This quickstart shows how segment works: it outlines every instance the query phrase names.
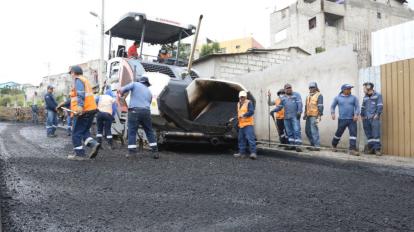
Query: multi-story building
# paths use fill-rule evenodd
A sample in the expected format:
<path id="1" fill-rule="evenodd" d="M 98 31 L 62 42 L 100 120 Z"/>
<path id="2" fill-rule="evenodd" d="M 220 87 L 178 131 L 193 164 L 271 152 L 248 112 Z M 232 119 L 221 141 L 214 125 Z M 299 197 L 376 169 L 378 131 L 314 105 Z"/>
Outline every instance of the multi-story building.
<path id="1" fill-rule="evenodd" d="M 297 0 L 297 2 L 276 11 L 271 14 L 270 21 L 271 43 L 271 48 L 282 48 L 294 46 L 298 46 L 311 53 L 317 53 L 332 48 L 350 44 L 353 44 L 356 51 L 358 51 L 360 56 L 369 56 L 370 50 L 370 33 L 377 30 L 412 20 L 414 19 L 414 12 L 408 8 L 406 0 Z M 369 65 L 370 62 L 369 57 L 365 57 L 366 60 L 361 60 Z"/>
<path id="2" fill-rule="evenodd" d="M 224 54 L 242 53 L 246 52 L 250 49 L 264 49 L 264 47 L 257 41 L 252 37 L 244 37 L 246 38 L 242 38 L 224 41 L 218 42 L 220 49 L 219 53 Z M 201 49 L 203 45 L 200 45 L 196 47 L 195 57 L 196 59 L 200 57 L 200 55 Z"/>

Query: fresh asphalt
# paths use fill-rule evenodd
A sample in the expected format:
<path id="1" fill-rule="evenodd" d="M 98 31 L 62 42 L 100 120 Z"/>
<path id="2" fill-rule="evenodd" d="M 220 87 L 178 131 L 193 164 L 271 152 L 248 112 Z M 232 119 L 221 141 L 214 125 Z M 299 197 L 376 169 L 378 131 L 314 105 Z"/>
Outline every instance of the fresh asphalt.
<path id="1" fill-rule="evenodd" d="M 1 216 L 3 231 L 414 231 L 414 171 L 399 172 L 390 168 L 352 162 L 315 159 L 275 152 L 259 155 L 258 161 L 234 159 L 229 152 L 195 147 L 189 149 L 177 148 L 173 151 L 162 152 L 160 160 L 153 160 L 147 152 L 143 157 L 129 160 L 124 157 L 125 147 L 114 151 L 103 150 L 94 161 L 69 161 L 65 158 L 71 151 L 70 139 L 62 131 L 58 131 L 58 138 L 46 138 L 44 127 L 25 124 L 0 123 Z"/>

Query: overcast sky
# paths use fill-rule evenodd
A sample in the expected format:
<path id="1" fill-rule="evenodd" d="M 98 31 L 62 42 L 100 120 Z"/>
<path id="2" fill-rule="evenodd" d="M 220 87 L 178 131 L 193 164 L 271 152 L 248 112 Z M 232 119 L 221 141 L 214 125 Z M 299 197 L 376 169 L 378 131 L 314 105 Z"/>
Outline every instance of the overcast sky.
<path id="1" fill-rule="evenodd" d="M 65 72 L 70 65 L 79 63 L 99 57 L 99 23 L 97 19 L 90 15 L 88 11 L 94 11 L 100 15 L 100 0 L 43 0 L 39 1 L 27 0 L 15 0 L 11 1 L 0 1 L 0 27 L 2 31 L 0 38 L 1 63 L 0 82 L 13 81 L 25 83 L 39 84 L 43 75 Z M 269 43 L 269 16 L 276 6 L 280 7 L 295 0 L 261 0 L 251 1 L 229 0 L 212 0 L 208 1 L 180 0 L 171 1 L 161 0 L 106 0 L 105 22 L 107 28 L 127 12 L 142 12 L 154 17 L 161 17 L 189 24 L 197 24 L 198 16 L 203 13 L 204 17 L 200 33 L 202 38 L 207 37 L 214 40 L 224 40 L 243 37 L 252 35 L 262 44 L 267 47 Z M 105 46 L 105 54 L 107 54 L 107 46 Z M 84 50 L 84 55 L 79 51 Z"/>

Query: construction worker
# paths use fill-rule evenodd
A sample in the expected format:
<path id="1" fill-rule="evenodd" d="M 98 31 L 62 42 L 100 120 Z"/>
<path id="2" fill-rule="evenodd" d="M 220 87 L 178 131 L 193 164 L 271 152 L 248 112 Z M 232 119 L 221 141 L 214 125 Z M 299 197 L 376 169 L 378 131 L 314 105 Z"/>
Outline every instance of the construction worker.
<path id="1" fill-rule="evenodd" d="M 332 142 L 333 151 L 336 152 L 337 150 L 337 146 L 346 128 L 348 128 L 350 136 L 349 139 L 350 143 L 349 150 L 350 155 L 360 156 L 356 145 L 357 139 L 357 124 L 358 118 L 360 114 L 360 109 L 359 105 L 358 98 L 351 94 L 351 90 L 354 86 L 347 84 L 341 85 L 341 93 L 337 96 L 335 98 L 331 106 L 331 116 L 334 121 L 336 119 L 335 112 L 336 105 L 339 109 L 338 127 L 333 139 Z"/>
<path id="2" fill-rule="evenodd" d="M 82 142 L 83 141 L 85 145 L 91 148 L 89 155 L 89 159 L 95 158 L 97 155 L 101 144 L 99 143 L 91 137 L 90 131 L 97 109 L 97 108 L 91 85 L 87 79 L 83 75 L 82 67 L 76 66 L 72 66 L 69 73 L 74 81 L 74 85 L 71 91 L 71 99 L 70 108 L 73 113 L 74 118 L 72 136 L 72 141 L 75 153 L 68 156 L 68 160 L 87 160 L 86 154 Z"/>
<path id="3" fill-rule="evenodd" d="M 47 90 L 47 92 L 44 97 L 45 103 L 45 107 L 47 111 L 46 127 L 47 133 L 47 137 L 54 137 L 58 136 L 55 133 L 57 126 L 57 107 L 58 105 L 53 94 L 54 87 L 52 85 L 48 85 Z"/>
<path id="4" fill-rule="evenodd" d="M 140 46 L 140 41 L 135 41 L 128 49 L 128 54 L 127 52 L 128 58 L 133 58 L 137 59 L 139 58 L 138 51 L 137 51 Z"/>
<path id="5" fill-rule="evenodd" d="M 305 132 L 310 142 L 311 146 L 308 150 L 315 151 L 320 151 L 320 140 L 318 124 L 321 120 L 321 116 L 323 115 L 324 106 L 323 105 L 323 97 L 319 90 L 316 82 L 311 82 L 309 85 L 309 94 L 307 97 L 305 106 L 304 117 L 303 119 L 306 120 Z"/>
<path id="6" fill-rule="evenodd" d="M 302 101 L 301 96 L 298 92 L 293 92 L 292 87 L 289 83 L 284 86 L 285 94 L 281 99 L 281 103 L 275 109 L 271 111 L 271 115 L 284 109 L 285 110 L 284 119 L 284 123 L 287 134 L 289 144 L 297 146 L 292 146 L 285 148 L 288 150 L 295 150 L 298 152 L 302 152 L 300 145 L 302 144 L 300 120 L 303 108 L 303 104 Z"/>
<path id="7" fill-rule="evenodd" d="M 233 155 L 236 158 L 245 158 L 247 153 L 247 145 L 249 148 L 250 153 L 249 157 L 254 160 L 258 159 L 257 158 L 256 149 L 256 140 L 254 130 L 254 106 L 252 102 L 247 99 L 247 91 L 239 91 L 239 101 L 237 105 L 237 109 L 238 115 L 237 114 L 239 131 L 238 134 L 238 139 L 239 153 Z"/>
<path id="8" fill-rule="evenodd" d="M 150 107 L 152 100 L 152 94 L 149 88 L 151 85 L 147 77 L 143 76 L 137 82 L 133 82 L 125 86 L 119 91 L 121 95 L 123 95 L 128 92 L 131 92 L 130 99 L 130 103 L 128 106 L 128 153 L 125 157 L 130 158 L 137 155 L 137 142 L 136 137 L 139 126 L 142 126 L 145 132 L 150 147 L 153 154 L 153 159 L 159 159 L 158 149 L 157 142 L 152 126 L 151 114 Z"/>
<path id="9" fill-rule="evenodd" d="M 116 113 L 116 105 L 115 101 L 114 96 L 110 87 L 108 87 L 103 95 L 97 97 L 98 110 L 97 119 L 97 141 L 102 144 L 103 136 L 105 135 L 107 141 L 111 149 L 113 149 L 113 137 L 111 132 L 111 128 L 115 113 Z"/>
<path id="10" fill-rule="evenodd" d="M 287 144 L 288 144 L 288 139 L 285 131 L 284 120 L 284 109 L 282 109 L 282 110 L 271 115 L 275 122 L 275 123 L 279 137 L 279 140 L 282 145 Z M 271 106 L 275 105 L 276 106 L 280 105 L 282 99 L 285 94 L 285 90 L 284 89 L 280 89 L 277 93 L 277 97 L 274 102 L 271 99 L 271 93 L 272 92 L 268 91 L 268 105 Z"/>
<path id="11" fill-rule="evenodd" d="M 361 116 L 363 120 L 363 126 L 365 134 L 367 138 L 367 152 L 370 154 L 375 154 L 378 156 L 382 156 L 381 149 L 381 142 L 380 138 L 381 132 L 381 124 L 380 117 L 383 111 L 383 102 L 382 95 L 374 90 L 374 84 L 370 82 L 363 83 L 365 95 L 363 99 L 361 110 Z"/>
<path id="12" fill-rule="evenodd" d="M 37 124 L 39 123 L 38 120 L 39 109 L 37 103 L 37 99 L 38 95 L 36 91 L 35 90 L 33 97 L 31 108 L 32 112 L 32 122 L 33 124 Z"/>

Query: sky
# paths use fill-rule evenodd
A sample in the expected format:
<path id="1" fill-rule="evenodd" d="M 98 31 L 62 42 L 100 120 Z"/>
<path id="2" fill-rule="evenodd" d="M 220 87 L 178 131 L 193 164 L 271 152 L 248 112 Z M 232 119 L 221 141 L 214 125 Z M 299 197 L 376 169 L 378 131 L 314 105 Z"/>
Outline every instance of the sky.
<path id="1" fill-rule="evenodd" d="M 88 13 L 92 11 L 101 14 L 101 0 L 41 0 L 37 1 L 29 0 L 14 0 L 12 1 L 0 1 L 0 27 L 2 31 L 0 38 L 0 61 L 2 69 L 0 71 L 0 83 L 8 81 L 38 85 L 43 76 L 65 72 L 72 65 L 99 58 L 99 20 Z M 270 40 L 269 27 L 269 15 L 277 8 L 283 7 L 296 0 L 259 0 L 251 1 L 229 0 L 197 0 L 177 0 L 173 1 L 159 0 L 105 0 L 105 25 L 106 29 L 112 25 L 123 15 L 128 12 L 142 12 L 153 17 L 160 17 L 188 24 L 196 25 L 200 14 L 204 15 L 199 38 L 207 38 L 218 41 L 252 36 L 267 48 Z M 414 0 L 409 2 L 414 8 Z M 105 55 L 109 47 L 105 45 Z"/>

